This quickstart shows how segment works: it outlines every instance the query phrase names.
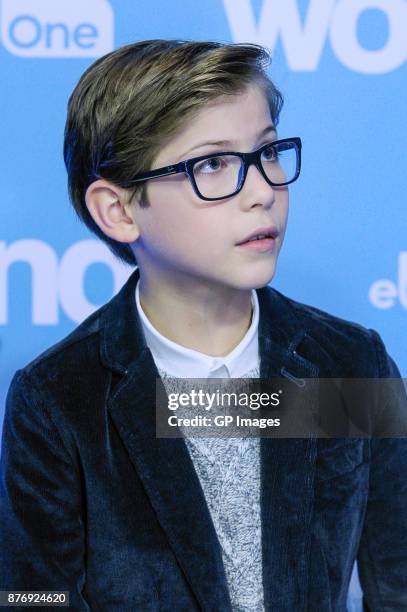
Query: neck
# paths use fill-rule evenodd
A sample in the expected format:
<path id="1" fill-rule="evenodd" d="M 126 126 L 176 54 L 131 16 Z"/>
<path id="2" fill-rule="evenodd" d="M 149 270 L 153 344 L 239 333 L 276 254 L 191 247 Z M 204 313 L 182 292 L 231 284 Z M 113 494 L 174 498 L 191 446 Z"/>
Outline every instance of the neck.
<path id="1" fill-rule="evenodd" d="M 250 325 L 252 315 L 251 290 L 244 290 L 204 283 L 181 285 L 155 283 L 148 280 L 140 273 L 139 297 L 141 305 L 145 314 L 153 326 L 164 336 L 170 340 L 183 346 L 214 357 L 226 355 L 236 347 L 245 335 Z"/>

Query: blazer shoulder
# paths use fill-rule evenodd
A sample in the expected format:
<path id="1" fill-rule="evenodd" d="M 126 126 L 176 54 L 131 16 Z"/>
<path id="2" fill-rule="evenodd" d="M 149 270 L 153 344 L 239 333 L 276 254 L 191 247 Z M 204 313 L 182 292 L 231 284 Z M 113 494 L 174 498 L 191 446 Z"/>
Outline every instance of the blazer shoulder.
<path id="1" fill-rule="evenodd" d="M 93 345 L 96 347 L 99 343 L 100 322 L 101 316 L 108 304 L 105 304 L 90 315 L 72 331 L 62 339 L 51 346 L 41 353 L 22 368 L 25 374 L 35 377 L 36 375 L 46 372 L 51 375 L 53 370 L 60 367 L 61 371 L 70 369 L 75 367 L 75 362 L 78 369 L 82 366 L 85 359 L 89 362 L 89 351 Z"/>
<path id="2" fill-rule="evenodd" d="M 297 301 L 289 297 L 274 289 L 273 291 L 278 294 L 278 298 L 284 302 L 291 309 L 294 316 L 301 318 L 306 326 L 315 331 L 325 333 L 330 330 L 333 332 L 345 334 L 350 337 L 354 337 L 360 339 L 370 339 L 372 330 L 356 322 L 341 318 L 317 307 Z"/>
<path id="3" fill-rule="evenodd" d="M 306 332 L 310 336 L 335 360 L 343 363 L 346 371 L 356 373 L 361 376 L 386 376 L 389 369 L 397 374 L 397 368 L 394 370 L 394 363 L 387 353 L 382 339 L 378 332 L 359 323 L 339 317 L 319 308 L 300 302 L 282 294 L 278 290 L 273 290 L 277 295 L 278 300 L 289 310 L 290 314 Z"/>

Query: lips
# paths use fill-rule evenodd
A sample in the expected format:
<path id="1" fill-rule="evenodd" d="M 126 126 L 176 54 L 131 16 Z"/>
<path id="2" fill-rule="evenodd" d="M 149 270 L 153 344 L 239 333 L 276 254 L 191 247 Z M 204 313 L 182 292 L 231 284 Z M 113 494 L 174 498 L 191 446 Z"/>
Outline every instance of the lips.
<path id="1" fill-rule="evenodd" d="M 242 240 L 236 244 L 241 245 L 246 243 L 258 237 L 267 238 L 271 238 L 275 239 L 280 234 L 276 226 L 270 226 L 266 227 L 262 227 L 257 229 L 252 232 Z"/>

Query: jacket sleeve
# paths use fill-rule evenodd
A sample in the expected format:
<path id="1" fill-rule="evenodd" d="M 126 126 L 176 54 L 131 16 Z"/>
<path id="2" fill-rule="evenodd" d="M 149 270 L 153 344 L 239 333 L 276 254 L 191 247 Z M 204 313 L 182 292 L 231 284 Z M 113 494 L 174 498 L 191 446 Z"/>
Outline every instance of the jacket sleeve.
<path id="1" fill-rule="evenodd" d="M 0 590 L 24 590 L 69 591 L 70 609 L 81 611 L 90 609 L 81 593 L 85 580 L 84 545 L 84 528 L 81 513 L 80 479 L 74 459 L 51 417 L 45 404 L 24 370 L 20 370 L 14 376 L 7 397 L 3 429 L 0 471 Z"/>
<path id="2" fill-rule="evenodd" d="M 369 491 L 367 507 L 357 560 L 359 577 L 364 597 L 363 601 L 364 609 L 369 612 L 401 612 L 407 610 L 407 438 L 377 438 L 370 439 L 371 453 Z M 387 353 L 380 337 L 374 330 L 370 330 L 374 341 L 377 359 L 378 378 L 400 378 L 400 373 L 395 363 Z"/>

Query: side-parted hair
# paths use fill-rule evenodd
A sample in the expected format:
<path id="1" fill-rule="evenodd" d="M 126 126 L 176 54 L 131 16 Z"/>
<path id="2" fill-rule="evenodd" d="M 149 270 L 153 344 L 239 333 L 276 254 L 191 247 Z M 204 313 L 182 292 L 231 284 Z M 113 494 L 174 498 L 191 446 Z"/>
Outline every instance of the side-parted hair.
<path id="1" fill-rule="evenodd" d="M 76 213 L 89 229 L 105 242 L 113 253 L 122 261 L 132 265 L 137 263 L 129 245 L 114 240 L 105 235 L 92 218 L 85 203 L 85 194 L 89 185 L 100 177 L 122 188 L 129 188 L 129 178 L 152 168 L 152 164 L 164 142 L 178 131 L 206 104 L 223 95 L 235 95 L 244 91 L 249 84 L 259 84 L 268 98 L 272 122 L 277 125 L 283 102 L 282 95 L 267 75 L 266 70 L 271 63 L 270 53 L 262 47 L 254 44 L 228 44 L 206 41 L 146 40 L 124 46 L 100 58 L 85 71 L 69 99 L 64 141 L 64 158 L 67 171 L 69 196 Z M 130 201 L 139 193 L 141 206 L 149 206 L 145 192 L 145 183 L 141 183 L 130 190 Z"/>

